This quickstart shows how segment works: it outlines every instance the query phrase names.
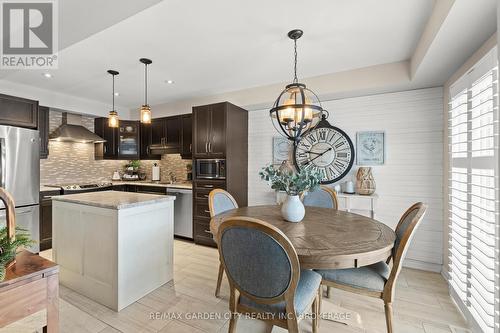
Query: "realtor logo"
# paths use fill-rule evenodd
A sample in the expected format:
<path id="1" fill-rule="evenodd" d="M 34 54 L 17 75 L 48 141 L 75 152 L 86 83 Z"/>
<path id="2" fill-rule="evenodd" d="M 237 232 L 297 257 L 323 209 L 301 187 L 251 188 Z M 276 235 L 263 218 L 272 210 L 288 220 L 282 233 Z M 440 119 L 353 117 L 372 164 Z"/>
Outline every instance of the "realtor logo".
<path id="1" fill-rule="evenodd" d="M 0 0 L 1 8 L 0 16 L 2 20 L 1 26 L 1 58 L 0 67 L 3 69 L 50 69 L 57 68 L 57 54 L 57 9 L 55 0 L 46 0 L 42 1 L 36 0 L 26 1 L 4 0 Z"/>

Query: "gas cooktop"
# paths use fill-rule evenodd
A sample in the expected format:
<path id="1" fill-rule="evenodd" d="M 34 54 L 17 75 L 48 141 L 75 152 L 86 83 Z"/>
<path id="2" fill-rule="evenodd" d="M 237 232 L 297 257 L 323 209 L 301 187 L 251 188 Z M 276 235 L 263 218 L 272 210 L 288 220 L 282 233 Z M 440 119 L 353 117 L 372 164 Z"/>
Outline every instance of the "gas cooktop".
<path id="1" fill-rule="evenodd" d="M 87 191 L 91 191 L 102 190 L 110 188 L 113 186 L 112 183 L 106 182 L 103 182 L 99 183 L 70 183 L 64 184 L 46 185 L 49 187 L 55 187 L 59 188 L 64 192 L 69 192 L 76 191 L 80 192 Z"/>

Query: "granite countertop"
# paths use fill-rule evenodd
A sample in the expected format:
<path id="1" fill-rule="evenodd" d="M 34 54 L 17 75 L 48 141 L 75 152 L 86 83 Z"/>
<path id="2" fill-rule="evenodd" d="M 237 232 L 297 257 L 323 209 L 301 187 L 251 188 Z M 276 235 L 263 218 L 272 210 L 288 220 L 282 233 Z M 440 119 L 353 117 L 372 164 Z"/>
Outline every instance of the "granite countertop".
<path id="1" fill-rule="evenodd" d="M 192 189 L 192 183 L 188 182 L 184 183 L 172 183 L 174 184 L 167 183 L 148 181 L 128 181 L 124 180 L 126 181 L 112 181 L 113 185 L 138 185 L 147 186 L 164 187 L 168 188 L 189 189 L 187 190 Z"/>
<path id="2" fill-rule="evenodd" d="M 79 204 L 117 210 L 130 208 L 163 202 L 171 201 L 175 200 L 175 196 L 147 194 L 142 193 L 115 191 L 103 191 L 99 192 L 91 192 L 75 194 L 56 196 L 52 197 L 52 200 Z"/>

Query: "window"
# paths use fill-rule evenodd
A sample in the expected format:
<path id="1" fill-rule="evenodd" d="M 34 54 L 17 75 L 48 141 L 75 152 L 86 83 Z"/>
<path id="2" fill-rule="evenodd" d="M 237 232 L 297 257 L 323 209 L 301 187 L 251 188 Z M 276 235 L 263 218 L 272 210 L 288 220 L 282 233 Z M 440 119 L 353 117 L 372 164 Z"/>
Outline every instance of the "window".
<path id="1" fill-rule="evenodd" d="M 449 114 L 449 155 L 450 161 L 449 194 L 448 204 L 449 208 L 449 267 L 450 285 L 459 304 L 484 332 L 497 332 L 499 328 L 498 298 L 499 280 L 498 273 L 499 177 L 498 163 L 500 156 L 499 152 L 498 67 L 497 52 L 495 48 L 486 56 L 467 74 L 456 82 L 450 89 Z"/>

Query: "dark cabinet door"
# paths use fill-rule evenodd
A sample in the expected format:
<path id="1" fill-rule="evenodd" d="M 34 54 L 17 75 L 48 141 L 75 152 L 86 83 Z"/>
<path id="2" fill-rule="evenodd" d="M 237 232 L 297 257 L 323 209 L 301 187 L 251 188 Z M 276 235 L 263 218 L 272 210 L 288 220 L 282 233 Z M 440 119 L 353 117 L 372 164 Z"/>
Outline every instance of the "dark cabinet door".
<path id="1" fill-rule="evenodd" d="M 0 125 L 7 125 L 23 127 L 36 129 L 38 125 L 38 101 L 31 100 L 8 95 L 0 94 Z"/>
<path id="2" fill-rule="evenodd" d="M 98 135 L 102 137 L 107 142 L 95 144 L 95 159 L 116 159 L 118 155 L 117 132 L 117 128 L 110 128 L 108 125 L 108 118 L 96 118 L 94 121 L 94 132 Z"/>
<path id="3" fill-rule="evenodd" d="M 208 154 L 210 158 L 225 157 L 226 138 L 225 131 L 226 125 L 225 121 L 226 103 L 218 103 L 210 106 L 210 126 L 208 150 Z"/>
<path id="4" fill-rule="evenodd" d="M 170 146 L 175 147 L 180 147 L 181 137 L 181 117 L 179 116 L 175 116 L 173 117 L 169 117 L 165 119 L 165 133 L 166 131 L 165 138 L 165 143 Z"/>
<path id="5" fill-rule="evenodd" d="M 192 155 L 192 117 L 191 113 L 186 115 L 182 115 L 181 118 L 182 127 L 181 148 L 181 156 L 185 159 L 191 159 Z"/>
<path id="6" fill-rule="evenodd" d="M 40 252 L 51 248 L 52 246 L 52 199 L 42 199 L 40 202 L 40 213 L 39 220 L 40 218 L 39 229 L 39 235 L 40 239 L 39 242 L 40 248 Z"/>
<path id="7" fill-rule="evenodd" d="M 122 120 L 119 125 L 118 132 L 118 159 L 139 159 L 139 154 L 140 121 L 128 121 Z"/>
<path id="8" fill-rule="evenodd" d="M 210 128 L 211 117 L 210 106 L 199 106 L 197 107 L 193 107 L 193 129 L 194 133 L 193 138 L 193 154 L 195 158 L 206 158 L 208 155 L 208 140 L 209 136 Z"/>
<path id="9" fill-rule="evenodd" d="M 159 118 L 155 119 L 152 119 L 151 126 L 151 144 L 162 144 L 165 142 L 163 142 L 165 135 L 165 126 L 164 121 L 165 123 L 165 118 Z"/>
<path id="10" fill-rule="evenodd" d="M 49 107 L 40 106 L 38 110 L 38 127 L 40 139 L 40 159 L 47 159 L 49 152 L 48 146 L 49 142 Z"/>
<path id="11" fill-rule="evenodd" d="M 140 158 L 146 160 L 157 160 L 161 158 L 161 156 L 159 155 L 151 155 L 149 147 L 152 143 L 152 124 L 142 124 L 141 122 L 140 127 Z"/>

